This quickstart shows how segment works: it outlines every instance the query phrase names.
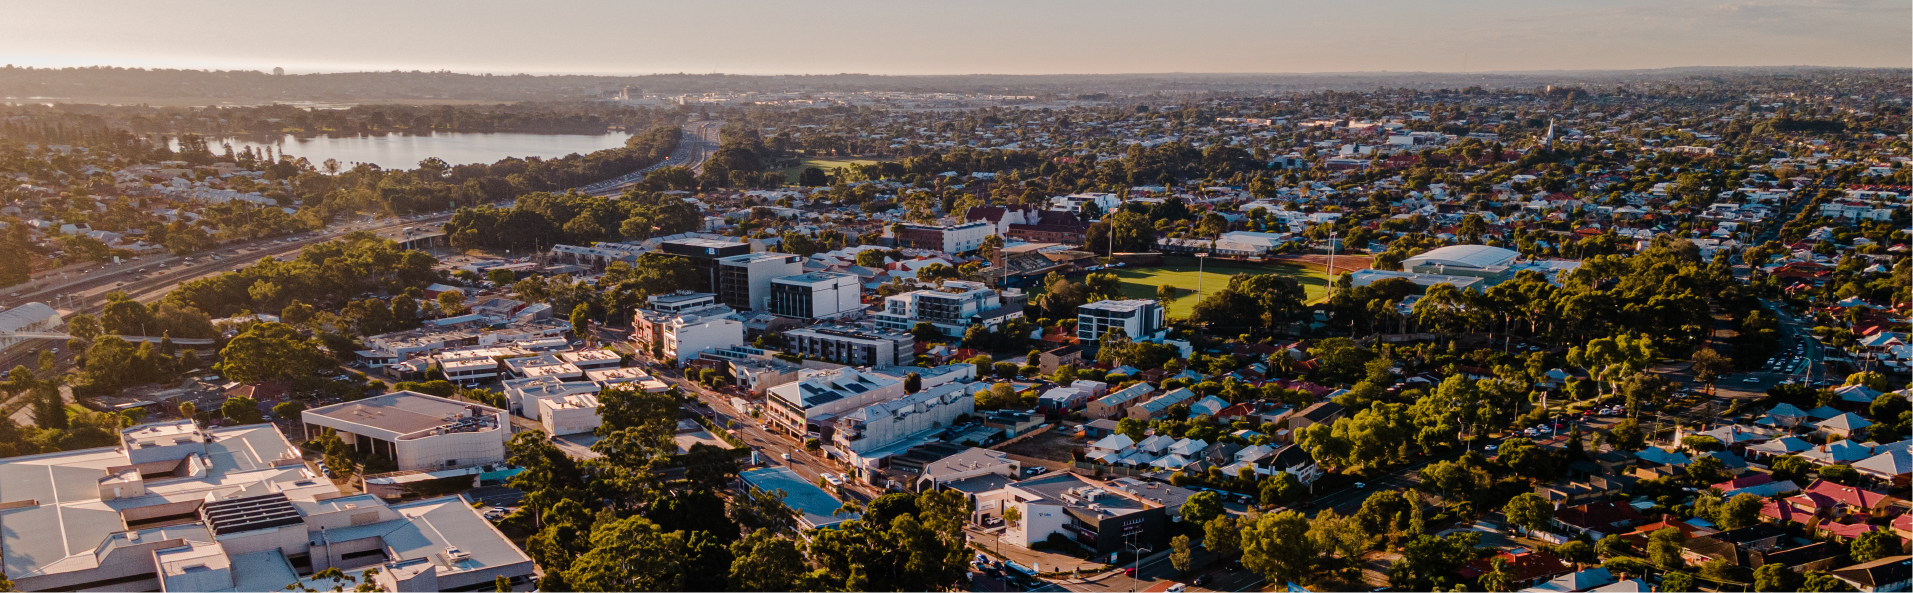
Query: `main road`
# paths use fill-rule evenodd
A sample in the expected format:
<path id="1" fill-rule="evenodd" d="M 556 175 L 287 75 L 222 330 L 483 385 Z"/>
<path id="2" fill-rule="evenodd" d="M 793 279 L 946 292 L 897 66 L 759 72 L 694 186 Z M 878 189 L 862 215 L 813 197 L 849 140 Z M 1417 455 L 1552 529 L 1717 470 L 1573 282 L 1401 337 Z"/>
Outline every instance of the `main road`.
<path id="1" fill-rule="evenodd" d="M 678 146 L 671 155 L 663 161 L 617 178 L 595 183 L 579 189 L 585 193 L 602 196 L 611 196 L 620 194 L 627 188 L 643 180 L 650 172 L 666 166 L 681 166 L 689 169 L 694 173 L 701 172 L 701 168 L 718 146 L 722 120 L 709 120 L 689 124 L 684 130 Z"/>

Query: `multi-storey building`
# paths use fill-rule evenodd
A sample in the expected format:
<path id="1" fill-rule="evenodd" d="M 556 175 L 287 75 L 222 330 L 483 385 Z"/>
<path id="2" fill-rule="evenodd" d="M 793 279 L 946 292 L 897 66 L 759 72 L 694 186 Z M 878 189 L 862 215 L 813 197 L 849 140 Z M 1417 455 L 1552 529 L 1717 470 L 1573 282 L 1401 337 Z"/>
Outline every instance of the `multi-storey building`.
<path id="1" fill-rule="evenodd" d="M 0 492 L 0 548 L 5 550 L 4 571 L 18 590 L 223 591 L 274 591 L 297 588 L 330 588 L 333 582 L 311 577 L 332 567 L 357 576 L 364 569 L 377 569 L 370 583 L 389 591 L 448 591 L 488 589 L 501 576 L 519 590 L 530 590 L 534 562 L 458 495 L 393 504 L 369 494 L 347 495 L 303 464 L 299 453 L 271 423 L 202 430 L 189 419 L 140 425 L 120 431 L 115 446 L 0 459 L 5 485 Z"/>
<path id="2" fill-rule="evenodd" d="M 939 251 L 950 254 L 957 254 L 973 251 L 980 247 L 985 238 L 996 233 L 996 225 L 990 222 L 980 220 L 949 226 L 933 226 L 910 224 L 904 224 L 894 237 L 900 247 Z"/>
<path id="3" fill-rule="evenodd" d="M 348 445 L 361 454 L 378 455 L 390 459 L 399 470 L 434 470 L 474 466 L 500 462 L 505 459 L 505 446 L 511 431 L 504 410 L 409 391 L 399 391 L 369 398 L 306 410 L 300 416 L 308 434 L 319 434 L 321 428 L 330 428 Z"/>
<path id="4" fill-rule="evenodd" d="M 875 315 L 877 327 L 897 331 L 911 331 L 917 322 L 931 323 L 942 334 L 953 337 L 962 337 L 971 325 L 982 325 L 996 331 L 1005 320 L 1022 316 L 1021 306 L 1005 306 L 1003 295 L 981 283 L 967 281 L 947 280 L 940 287 L 932 290 L 919 290 L 887 297 L 882 310 Z"/>
<path id="5" fill-rule="evenodd" d="M 770 297 L 773 279 L 803 273 L 804 256 L 782 253 L 751 253 L 718 259 L 717 295 L 719 302 L 739 310 L 765 310 Z"/>
<path id="6" fill-rule="evenodd" d="M 705 238 L 686 238 L 662 242 L 658 247 L 659 252 L 688 259 L 696 270 L 694 285 L 687 288 L 700 292 L 713 292 L 720 286 L 719 275 L 719 259 L 752 253 L 752 249 L 750 243 L 725 241 Z"/>
<path id="7" fill-rule="evenodd" d="M 830 319 L 858 312 L 862 309 L 861 288 L 858 277 L 847 273 L 821 271 L 776 278 L 770 281 L 767 311 L 778 316 L 802 319 Z"/>
<path id="8" fill-rule="evenodd" d="M 1165 326 L 1164 311 L 1158 302 L 1152 299 L 1101 300 L 1079 306 L 1078 310 L 1077 337 L 1084 342 L 1098 341 L 1109 329 L 1121 329 L 1133 340 L 1153 339 Z"/>
<path id="9" fill-rule="evenodd" d="M 904 395 L 903 382 L 851 368 L 800 371 L 797 381 L 769 388 L 765 409 L 771 425 L 797 437 L 814 434 L 823 439 L 832 439 L 830 422 L 822 417 L 840 414 L 879 402 L 895 399 Z"/>
<path id="10" fill-rule="evenodd" d="M 908 333 L 877 330 L 862 330 L 844 326 L 821 325 L 784 332 L 786 351 L 807 357 L 842 364 L 871 367 L 895 365 L 914 361 L 914 338 Z"/>

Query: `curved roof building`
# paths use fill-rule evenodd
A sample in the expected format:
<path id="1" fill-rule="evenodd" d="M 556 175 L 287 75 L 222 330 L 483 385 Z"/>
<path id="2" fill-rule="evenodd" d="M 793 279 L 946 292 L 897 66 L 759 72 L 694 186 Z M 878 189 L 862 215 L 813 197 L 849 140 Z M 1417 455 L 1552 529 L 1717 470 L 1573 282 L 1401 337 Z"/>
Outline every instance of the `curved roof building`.
<path id="1" fill-rule="evenodd" d="M 1405 270 L 1416 273 L 1482 277 L 1497 280 L 1509 275 L 1512 267 L 1519 255 L 1516 251 L 1498 247 L 1479 245 L 1456 245 L 1439 248 L 1405 260 L 1401 263 Z"/>

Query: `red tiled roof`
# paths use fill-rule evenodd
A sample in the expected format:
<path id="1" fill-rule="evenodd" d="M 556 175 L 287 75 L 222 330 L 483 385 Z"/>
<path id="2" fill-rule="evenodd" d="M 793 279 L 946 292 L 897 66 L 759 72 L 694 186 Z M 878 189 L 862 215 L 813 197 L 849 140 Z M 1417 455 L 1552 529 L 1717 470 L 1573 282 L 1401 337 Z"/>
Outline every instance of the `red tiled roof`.
<path id="1" fill-rule="evenodd" d="M 1556 512 L 1556 521 L 1585 529 L 1592 529 L 1610 533 L 1616 532 L 1618 527 L 1628 527 L 1646 521 L 1646 517 L 1642 515 L 1631 506 L 1623 503 L 1609 502 L 1605 503 L 1594 503 L 1562 509 Z"/>
<path id="2" fill-rule="evenodd" d="M 1858 488 L 1843 485 L 1823 480 L 1816 480 L 1804 490 L 1809 494 L 1818 494 L 1849 506 L 1865 509 L 1875 508 L 1885 502 L 1896 500 L 1891 496 Z"/>
<path id="3" fill-rule="evenodd" d="M 1512 576 L 1512 582 L 1521 583 L 1550 578 L 1573 572 L 1571 567 L 1560 559 L 1542 551 L 1532 551 L 1520 554 L 1502 553 L 1473 561 L 1458 570 L 1458 574 L 1469 579 L 1476 578 L 1493 570 L 1492 561 L 1496 558 L 1502 559 L 1506 564 L 1504 569 Z"/>

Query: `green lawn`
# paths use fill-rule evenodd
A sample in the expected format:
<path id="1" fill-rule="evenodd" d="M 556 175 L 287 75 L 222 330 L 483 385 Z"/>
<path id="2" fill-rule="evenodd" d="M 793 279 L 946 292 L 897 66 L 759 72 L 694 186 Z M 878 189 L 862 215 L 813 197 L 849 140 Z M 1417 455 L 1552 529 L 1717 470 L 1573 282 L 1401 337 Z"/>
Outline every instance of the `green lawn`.
<path id="1" fill-rule="evenodd" d="M 853 164 L 862 165 L 874 164 L 881 161 L 866 159 L 837 159 L 815 158 L 803 158 L 797 166 L 778 170 L 786 175 L 787 183 L 797 184 L 798 176 L 805 168 L 815 166 L 827 172 L 834 168 L 843 167 Z"/>
<path id="2" fill-rule="evenodd" d="M 1203 263 L 1200 275 L 1195 257 L 1165 256 L 1165 266 L 1142 268 L 1119 268 L 1112 271 L 1123 281 L 1123 295 L 1132 298 L 1155 298 L 1158 286 L 1167 285 L 1181 289 L 1180 297 L 1168 304 L 1168 315 L 1172 318 L 1184 318 L 1191 314 L 1197 300 L 1198 280 L 1204 294 L 1226 287 L 1231 276 L 1238 274 L 1277 274 L 1296 278 L 1303 286 L 1310 302 L 1327 296 L 1328 278 L 1321 272 L 1290 265 L 1245 265 L 1233 263 Z M 1039 286 L 1031 294 L 1032 298 L 1041 291 Z"/>

